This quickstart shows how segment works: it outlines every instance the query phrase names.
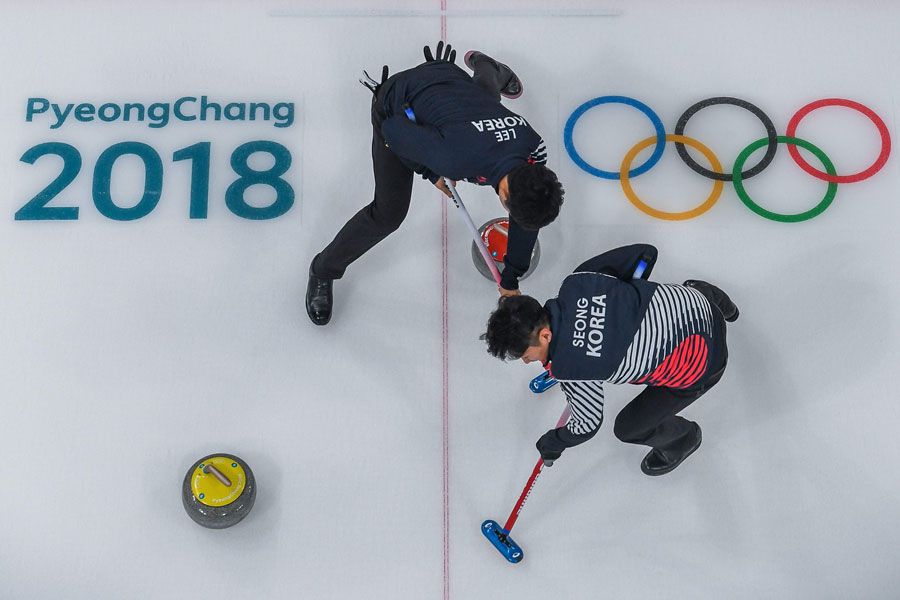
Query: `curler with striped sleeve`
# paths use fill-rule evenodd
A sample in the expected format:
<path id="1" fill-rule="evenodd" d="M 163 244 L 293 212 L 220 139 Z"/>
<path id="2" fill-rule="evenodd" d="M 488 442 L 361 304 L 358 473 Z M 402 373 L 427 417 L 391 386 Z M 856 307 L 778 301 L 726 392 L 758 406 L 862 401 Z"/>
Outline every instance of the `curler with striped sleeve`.
<path id="1" fill-rule="evenodd" d="M 496 521 L 489 519 L 484 521 L 481 526 L 482 533 L 503 556 L 511 563 L 519 563 L 524 556 L 523 550 L 509 535 L 544 466 L 551 466 L 553 462 L 539 458 L 526 484 L 505 524 L 502 528 Z M 531 390 L 539 394 L 558 382 L 551 374 L 548 370 L 531 381 Z M 652 259 L 647 256 L 642 256 L 638 261 L 633 271 L 632 278 L 639 279 L 649 275 L 649 269 Z M 556 428 L 563 427 L 568 421 L 572 411 L 568 404 L 557 423 Z M 535 382 L 539 382 L 543 389 L 535 389 Z"/>

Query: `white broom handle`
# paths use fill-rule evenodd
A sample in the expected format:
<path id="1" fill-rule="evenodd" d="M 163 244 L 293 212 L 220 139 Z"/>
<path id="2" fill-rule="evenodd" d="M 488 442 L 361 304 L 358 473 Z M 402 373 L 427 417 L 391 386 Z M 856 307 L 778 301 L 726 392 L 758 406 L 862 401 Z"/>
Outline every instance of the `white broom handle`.
<path id="1" fill-rule="evenodd" d="M 449 178 L 443 176 L 443 181 L 452 194 L 453 202 L 460 211 L 476 245 L 493 276 L 498 286 L 500 286 L 501 276 L 496 264 L 486 248 L 480 235 L 453 183 Z"/>

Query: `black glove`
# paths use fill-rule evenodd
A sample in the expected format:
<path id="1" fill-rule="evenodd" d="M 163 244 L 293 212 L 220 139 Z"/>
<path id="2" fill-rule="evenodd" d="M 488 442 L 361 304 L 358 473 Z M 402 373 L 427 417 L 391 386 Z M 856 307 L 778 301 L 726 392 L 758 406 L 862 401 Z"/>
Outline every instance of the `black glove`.
<path id="1" fill-rule="evenodd" d="M 551 466 L 553 462 L 560 457 L 564 448 L 560 448 L 558 437 L 555 429 L 547 432 L 536 442 L 536 447 L 544 461 L 545 466 Z"/>
<path id="2" fill-rule="evenodd" d="M 455 63 L 456 52 L 449 43 L 445 49 L 443 41 L 439 41 L 436 46 L 436 51 L 433 56 L 431 50 L 428 46 L 424 46 L 424 55 L 426 62 L 444 62 Z"/>
<path id="3" fill-rule="evenodd" d="M 382 72 L 381 81 L 379 82 L 374 79 L 364 70 L 365 79 L 361 78 L 360 77 L 359 82 L 371 91 L 376 97 L 379 91 L 388 78 L 389 70 L 388 66 L 384 64 Z"/>

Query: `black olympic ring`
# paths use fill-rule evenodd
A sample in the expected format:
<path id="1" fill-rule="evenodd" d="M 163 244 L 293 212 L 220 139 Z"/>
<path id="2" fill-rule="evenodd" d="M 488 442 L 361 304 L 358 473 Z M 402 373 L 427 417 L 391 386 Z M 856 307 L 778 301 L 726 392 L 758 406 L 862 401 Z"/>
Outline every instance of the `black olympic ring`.
<path id="1" fill-rule="evenodd" d="M 765 128 L 768 142 L 765 154 L 757 165 L 741 173 L 741 178 L 745 179 L 755 176 L 764 170 L 774 159 L 778 146 L 776 129 L 772 121 L 761 109 L 747 101 L 732 97 L 714 97 L 699 101 L 687 109 L 678 120 L 674 130 L 675 135 L 683 135 L 688 120 L 696 113 L 706 107 L 723 104 L 733 105 L 747 110 L 755 115 L 763 124 Z M 720 173 L 707 169 L 695 161 L 689 154 L 683 142 L 676 142 L 675 146 L 680 157 L 693 171 L 705 177 L 720 181 L 733 182 L 733 173 Z"/>

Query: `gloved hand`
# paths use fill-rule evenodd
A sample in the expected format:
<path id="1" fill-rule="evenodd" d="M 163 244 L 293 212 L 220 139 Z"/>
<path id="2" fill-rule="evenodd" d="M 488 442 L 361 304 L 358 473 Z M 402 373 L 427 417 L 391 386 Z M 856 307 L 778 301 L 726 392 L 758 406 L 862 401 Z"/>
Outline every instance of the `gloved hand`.
<path id="1" fill-rule="evenodd" d="M 537 441 L 536 446 L 544 462 L 545 466 L 552 466 L 553 461 L 557 460 L 561 456 L 563 449 L 559 449 L 559 443 L 557 439 L 556 429 L 547 432 Z"/>
<path id="2" fill-rule="evenodd" d="M 439 177 L 434 184 L 437 188 L 449 198 L 452 198 L 452 193 L 444 181 L 444 177 Z M 454 186 L 457 184 L 457 181 L 451 180 Z"/>
<path id="3" fill-rule="evenodd" d="M 448 43 L 445 49 L 443 41 L 439 41 L 436 46 L 436 51 L 433 56 L 431 50 L 428 46 L 424 46 L 424 55 L 426 62 L 446 62 L 455 63 L 456 53 Z"/>
<path id="4" fill-rule="evenodd" d="M 360 78 L 359 82 L 371 91 L 376 97 L 381 87 L 386 81 L 389 75 L 389 69 L 387 65 L 384 64 L 380 83 L 370 76 L 367 71 L 363 71 L 366 79 Z"/>

